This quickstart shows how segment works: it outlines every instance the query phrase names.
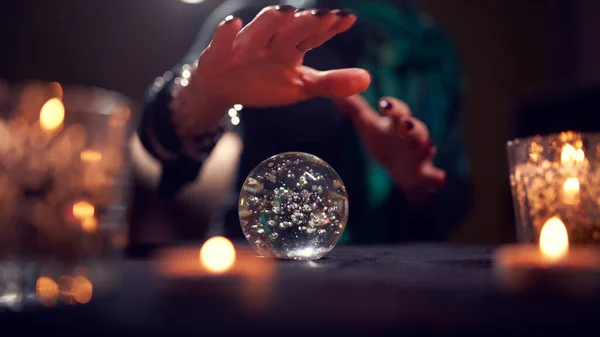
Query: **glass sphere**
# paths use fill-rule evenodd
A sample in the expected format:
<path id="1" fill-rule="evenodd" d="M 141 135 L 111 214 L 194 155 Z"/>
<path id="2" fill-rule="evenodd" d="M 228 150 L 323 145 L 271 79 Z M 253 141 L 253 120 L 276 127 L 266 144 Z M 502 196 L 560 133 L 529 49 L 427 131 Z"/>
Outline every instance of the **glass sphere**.
<path id="1" fill-rule="evenodd" d="M 245 237 L 259 254 L 266 257 L 273 257 L 282 259 L 313 260 L 319 259 L 331 251 L 339 240 L 346 226 L 348 215 L 348 199 L 345 186 L 337 173 L 331 166 L 321 159 L 308 153 L 290 152 L 274 156 L 264 161 L 255 168 L 246 179 L 241 190 L 239 202 L 239 214 L 241 226 Z"/>

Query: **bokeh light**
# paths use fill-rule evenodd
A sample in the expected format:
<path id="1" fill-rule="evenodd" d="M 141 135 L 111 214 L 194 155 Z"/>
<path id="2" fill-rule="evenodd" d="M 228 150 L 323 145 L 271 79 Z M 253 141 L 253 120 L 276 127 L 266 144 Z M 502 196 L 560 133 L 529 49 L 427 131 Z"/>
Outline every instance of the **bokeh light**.
<path id="1" fill-rule="evenodd" d="M 233 265 L 235 263 L 236 255 L 235 249 L 231 241 L 224 237 L 213 237 L 205 242 L 200 251 L 200 260 L 205 269 L 214 273 L 222 273 L 230 269 Z"/>
<path id="2" fill-rule="evenodd" d="M 91 217 L 93 217 L 95 213 L 95 206 L 86 201 L 78 201 L 80 202 L 76 202 L 73 206 L 73 216 L 79 219 L 85 219 Z"/>
<path id="3" fill-rule="evenodd" d="M 59 98 L 52 98 L 45 103 L 41 109 L 39 119 L 41 127 L 45 130 L 49 131 L 53 131 L 59 128 L 62 124 L 64 120 L 65 114 L 65 110 L 64 106 L 62 102 Z"/>

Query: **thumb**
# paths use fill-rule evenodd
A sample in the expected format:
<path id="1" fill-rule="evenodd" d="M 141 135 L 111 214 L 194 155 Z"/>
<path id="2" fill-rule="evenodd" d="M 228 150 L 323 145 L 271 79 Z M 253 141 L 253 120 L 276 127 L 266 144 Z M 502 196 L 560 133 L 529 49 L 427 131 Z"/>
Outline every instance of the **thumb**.
<path id="1" fill-rule="evenodd" d="M 358 95 L 355 95 L 335 100 L 336 103 L 341 110 L 348 115 L 355 125 L 358 131 L 363 135 L 367 132 L 372 131 L 373 129 L 378 127 L 380 120 L 379 116 L 362 96 Z"/>
<path id="2" fill-rule="evenodd" d="M 342 98 L 360 93 L 366 90 L 369 86 L 371 82 L 371 76 L 366 70 L 355 68 L 342 69 L 326 71 L 319 71 L 307 67 L 303 67 L 304 73 L 303 80 L 305 87 L 305 93 L 308 98 L 321 97 L 337 99 Z"/>

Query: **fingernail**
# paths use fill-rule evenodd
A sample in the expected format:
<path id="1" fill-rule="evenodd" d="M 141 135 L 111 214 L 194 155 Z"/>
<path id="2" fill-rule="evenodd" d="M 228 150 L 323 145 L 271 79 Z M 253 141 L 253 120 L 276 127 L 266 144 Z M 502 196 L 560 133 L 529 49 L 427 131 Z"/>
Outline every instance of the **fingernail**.
<path id="1" fill-rule="evenodd" d="M 392 108 L 392 105 L 389 101 L 385 100 L 380 100 L 379 103 L 380 108 L 383 110 L 388 110 Z"/>
<path id="2" fill-rule="evenodd" d="M 225 24 L 227 24 L 233 21 L 234 21 L 235 17 L 232 15 L 230 15 L 226 17 L 223 22 Z"/>
<path id="3" fill-rule="evenodd" d="M 296 11 L 296 8 L 294 6 L 288 5 L 278 5 L 277 7 L 276 5 L 276 10 L 281 12 L 288 13 L 295 11 Z"/>
<path id="4" fill-rule="evenodd" d="M 303 8 L 299 8 L 295 10 L 295 13 L 301 12 L 307 9 Z"/>
<path id="5" fill-rule="evenodd" d="M 413 130 L 414 129 L 414 125 L 413 122 L 409 121 L 405 121 L 404 124 L 405 128 L 409 131 Z"/>
<path id="6" fill-rule="evenodd" d="M 311 12 L 312 15 L 319 17 L 325 16 L 331 12 L 327 9 L 313 9 Z"/>
<path id="7" fill-rule="evenodd" d="M 349 10 L 345 9 L 342 9 L 338 11 L 337 10 L 336 14 L 341 17 L 346 17 L 350 16 L 355 15 L 355 13 Z"/>
<path id="8" fill-rule="evenodd" d="M 447 181 L 446 176 L 444 176 L 441 181 L 440 184 L 441 188 L 442 187 L 446 186 Z"/>

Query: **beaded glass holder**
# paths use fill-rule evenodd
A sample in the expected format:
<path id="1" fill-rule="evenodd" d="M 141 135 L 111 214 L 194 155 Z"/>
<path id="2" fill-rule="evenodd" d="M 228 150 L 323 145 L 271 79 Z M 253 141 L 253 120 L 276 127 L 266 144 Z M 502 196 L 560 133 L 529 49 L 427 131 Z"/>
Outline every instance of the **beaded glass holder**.
<path id="1" fill-rule="evenodd" d="M 568 232 L 569 242 L 577 244 L 600 242 L 600 134 L 579 133 L 569 131 L 560 133 L 513 140 L 508 142 L 507 147 L 510 171 L 510 179 L 515 212 L 518 238 L 520 242 L 537 243 L 543 226 L 550 218 L 559 217 L 564 223 Z"/>

